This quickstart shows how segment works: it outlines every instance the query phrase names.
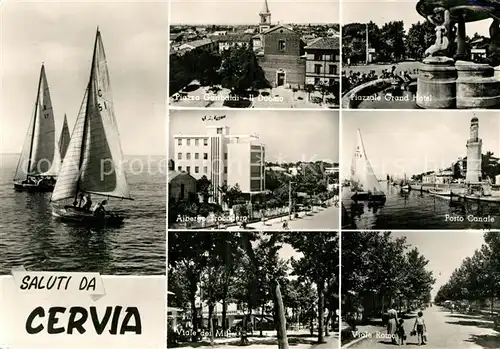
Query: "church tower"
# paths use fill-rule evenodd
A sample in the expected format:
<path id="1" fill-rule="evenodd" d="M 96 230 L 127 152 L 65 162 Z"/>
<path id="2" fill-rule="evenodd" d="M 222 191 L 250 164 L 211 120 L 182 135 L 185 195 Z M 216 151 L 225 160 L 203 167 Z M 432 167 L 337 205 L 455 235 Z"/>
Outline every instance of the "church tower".
<path id="1" fill-rule="evenodd" d="M 259 14 L 260 18 L 259 29 L 259 33 L 262 33 L 267 30 L 271 28 L 271 13 L 269 10 L 268 4 L 267 0 L 264 0 L 263 8 L 262 9 Z"/>
<path id="2" fill-rule="evenodd" d="M 471 120 L 470 133 L 469 139 L 467 142 L 467 159 L 466 182 L 469 183 L 477 183 L 481 181 L 481 177 L 482 171 L 481 172 L 482 154 L 482 141 L 479 137 L 479 123 L 478 118 L 474 116 Z"/>

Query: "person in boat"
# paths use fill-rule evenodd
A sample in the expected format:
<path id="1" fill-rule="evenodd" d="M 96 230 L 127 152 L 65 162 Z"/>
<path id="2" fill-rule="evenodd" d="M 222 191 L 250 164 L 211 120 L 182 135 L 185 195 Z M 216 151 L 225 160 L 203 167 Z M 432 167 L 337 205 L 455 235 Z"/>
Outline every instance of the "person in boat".
<path id="1" fill-rule="evenodd" d="M 79 193 L 78 198 L 78 208 L 81 208 L 84 200 L 84 195 L 83 193 Z"/>
<path id="2" fill-rule="evenodd" d="M 92 202 L 90 196 L 90 194 L 85 194 L 81 193 L 82 199 L 83 197 L 82 201 L 80 201 L 80 206 L 78 207 L 81 207 L 85 210 L 89 211 L 90 210 L 92 206 Z M 83 208 L 82 206 L 82 202 L 83 200 Z"/>
<path id="3" fill-rule="evenodd" d="M 96 204 L 92 210 L 94 216 L 105 216 L 107 212 L 104 207 L 107 203 L 107 200 L 105 199 Z"/>

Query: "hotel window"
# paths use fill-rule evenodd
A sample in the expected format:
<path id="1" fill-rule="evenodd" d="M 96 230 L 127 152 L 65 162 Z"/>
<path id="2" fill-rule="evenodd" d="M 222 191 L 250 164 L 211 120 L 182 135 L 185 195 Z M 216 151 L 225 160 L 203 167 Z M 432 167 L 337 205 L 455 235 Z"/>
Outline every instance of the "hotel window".
<path id="1" fill-rule="evenodd" d="M 335 65 L 329 65 L 329 74 L 337 74 L 337 68 L 336 70 L 337 66 Z"/>
<path id="2" fill-rule="evenodd" d="M 178 139 L 178 146 L 182 146 L 182 139 Z"/>
<path id="3" fill-rule="evenodd" d="M 284 40 L 278 40 L 278 50 L 282 52 L 284 52 L 286 49 L 286 41 Z"/>
<path id="4" fill-rule="evenodd" d="M 224 168 L 224 174 L 227 174 L 227 171 L 228 169 L 226 165 Z"/>
<path id="5" fill-rule="evenodd" d="M 203 169 L 204 174 L 207 174 L 208 172 L 208 167 L 206 166 L 204 166 Z"/>
<path id="6" fill-rule="evenodd" d="M 199 153 L 195 153 L 195 160 L 198 160 L 199 158 Z"/>
<path id="7" fill-rule="evenodd" d="M 321 61 L 322 59 L 322 55 L 317 53 L 315 53 L 314 56 L 314 60 L 317 61 Z"/>
<path id="8" fill-rule="evenodd" d="M 222 134 L 223 132 L 223 128 L 217 128 L 217 134 Z"/>
<path id="9" fill-rule="evenodd" d="M 197 165 L 195 168 L 195 172 L 196 174 L 199 173 L 199 168 Z"/>
<path id="10" fill-rule="evenodd" d="M 182 170 L 182 166 L 178 166 L 178 171 L 181 172 Z"/>
<path id="11" fill-rule="evenodd" d="M 208 139 L 204 139 L 204 146 L 208 146 Z"/>
<path id="12" fill-rule="evenodd" d="M 228 158 L 228 153 L 224 153 L 224 160 L 227 160 Z"/>
<path id="13" fill-rule="evenodd" d="M 190 166 L 187 166 L 186 168 L 186 172 L 189 173 L 190 173 Z"/>
<path id="14" fill-rule="evenodd" d="M 186 139 L 186 145 L 189 146 L 190 146 L 191 140 L 190 139 Z"/>
<path id="15" fill-rule="evenodd" d="M 206 160 L 208 160 L 208 153 L 204 153 L 203 155 L 203 159 Z"/>
<path id="16" fill-rule="evenodd" d="M 321 72 L 321 64 L 315 64 L 314 67 L 314 73 L 316 74 L 320 74 Z"/>
<path id="17" fill-rule="evenodd" d="M 199 139 L 195 139 L 195 146 L 199 146 Z"/>
<path id="18" fill-rule="evenodd" d="M 191 153 L 187 153 L 186 156 L 186 160 L 191 160 Z"/>
<path id="19" fill-rule="evenodd" d="M 178 153 L 178 160 L 182 160 L 182 153 Z"/>

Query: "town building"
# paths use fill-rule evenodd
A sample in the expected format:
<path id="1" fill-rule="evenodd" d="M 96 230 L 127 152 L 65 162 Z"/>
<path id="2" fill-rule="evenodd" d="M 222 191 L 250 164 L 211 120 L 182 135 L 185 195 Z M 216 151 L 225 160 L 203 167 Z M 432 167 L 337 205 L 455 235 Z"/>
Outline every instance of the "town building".
<path id="1" fill-rule="evenodd" d="M 239 185 L 241 191 L 250 195 L 265 192 L 265 148 L 262 144 L 258 144 L 237 138 L 233 138 L 231 143 L 228 144 L 228 153 L 229 163 L 227 177 L 227 182 L 229 186 Z"/>
<path id="2" fill-rule="evenodd" d="M 206 134 L 194 135 L 174 135 L 174 152 L 176 160 L 177 171 L 185 171 L 198 180 L 205 175 L 212 185 L 212 197 L 215 202 L 222 204 L 220 188 L 225 185 L 232 186 L 238 184 L 242 192 L 251 195 L 264 190 L 265 166 L 265 149 L 263 145 L 257 143 L 258 137 L 254 135 L 230 135 L 228 126 L 208 126 Z"/>
<path id="3" fill-rule="evenodd" d="M 169 201 L 175 202 L 179 201 L 190 200 L 196 200 L 196 186 L 197 182 L 195 178 L 188 173 L 183 171 L 169 170 L 168 177 L 168 189 Z"/>
<path id="4" fill-rule="evenodd" d="M 205 38 L 205 39 L 196 40 L 184 43 L 177 48 L 177 50 L 182 51 L 192 51 L 190 50 L 206 51 L 213 52 L 218 50 L 218 44 L 215 40 Z"/>
<path id="5" fill-rule="evenodd" d="M 471 120 L 470 131 L 469 138 L 467 142 L 467 159 L 466 180 L 465 178 L 466 183 L 476 183 L 481 182 L 482 174 L 482 165 L 481 167 L 482 159 L 482 139 L 479 138 L 479 123 L 478 118 L 474 116 Z"/>
<path id="6" fill-rule="evenodd" d="M 250 45 L 252 38 L 252 34 L 231 34 L 227 35 L 223 35 L 215 36 L 212 38 L 218 43 L 218 49 L 219 53 L 221 53 L 228 49 L 233 48 L 241 47 Z"/>
<path id="7" fill-rule="evenodd" d="M 259 33 L 252 38 L 253 46 L 255 52 L 260 66 L 263 70 L 267 81 L 274 87 L 284 86 L 286 88 L 294 88 L 303 89 L 305 84 L 305 73 L 304 44 L 299 33 L 297 33 L 291 28 L 282 24 L 272 26 L 271 19 L 271 13 L 268 6 L 267 0 L 264 0 L 264 7 L 260 14 Z"/>
<path id="8" fill-rule="evenodd" d="M 453 171 L 448 169 L 448 170 L 439 171 L 433 172 L 427 174 L 422 177 L 422 183 L 425 184 L 433 184 L 431 185 L 440 184 L 448 184 L 452 182 L 453 180 Z"/>
<path id="9" fill-rule="evenodd" d="M 331 86 L 339 82 L 340 62 L 340 56 L 339 37 L 326 37 L 322 38 L 317 38 L 309 43 L 305 48 L 306 60 L 306 74 L 305 79 L 306 84 L 314 85 L 316 86 L 322 84 Z"/>

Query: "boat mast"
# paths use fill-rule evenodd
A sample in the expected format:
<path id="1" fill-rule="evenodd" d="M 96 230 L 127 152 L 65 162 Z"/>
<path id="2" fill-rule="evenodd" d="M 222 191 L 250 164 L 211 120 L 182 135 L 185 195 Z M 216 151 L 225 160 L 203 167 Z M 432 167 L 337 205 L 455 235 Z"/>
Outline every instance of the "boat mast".
<path id="1" fill-rule="evenodd" d="M 81 146 L 80 151 L 79 167 L 79 171 L 83 162 L 84 148 L 85 143 L 87 134 L 87 121 L 89 109 L 91 94 L 91 89 L 92 79 L 94 75 L 95 58 L 96 54 L 97 44 L 98 38 L 100 34 L 99 31 L 99 26 L 97 29 L 93 52 L 91 68 L 88 86 L 86 110 L 85 109 L 84 121 L 83 134 Z M 79 199 L 78 198 L 78 194 L 80 190 L 80 177 L 79 175 L 77 182 L 75 194 L 75 200 Z"/>
<path id="2" fill-rule="evenodd" d="M 37 91 L 37 95 L 35 107 L 35 111 L 34 115 L 32 132 L 30 145 L 30 149 L 27 168 L 26 179 L 28 178 L 28 174 L 30 171 L 31 163 L 32 159 L 33 143 L 36 125 L 38 106 L 39 102 L 40 90 L 42 80 L 42 76 L 44 71 L 44 65 L 42 62 L 42 65 L 40 73 L 39 82 Z"/>

